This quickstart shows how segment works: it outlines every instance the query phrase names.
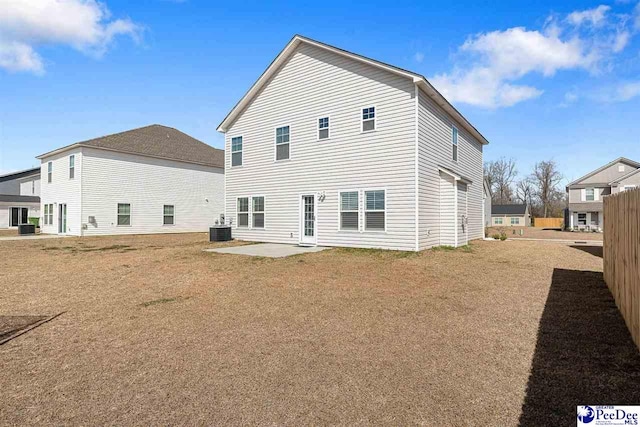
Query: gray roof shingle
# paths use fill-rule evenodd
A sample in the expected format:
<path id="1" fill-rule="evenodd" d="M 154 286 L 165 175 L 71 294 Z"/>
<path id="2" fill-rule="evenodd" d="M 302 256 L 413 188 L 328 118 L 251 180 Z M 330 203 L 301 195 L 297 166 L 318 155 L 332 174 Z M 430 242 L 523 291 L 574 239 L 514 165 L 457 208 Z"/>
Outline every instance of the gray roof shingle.
<path id="1" fill-rule="evenodd" d="M 40 196 L 31 196 L 17 195 L 9 194 L 11 195 L 4 194 L 0 194 L 0 202 L 26 203 L 40 203 Z"/>
<path id="2" fill-rule="evenodd" d="M 198 164 L 214 167 L 224 168 L 224 150 L 214 148 L 176 129 L 161 125 L 155 124 L 76 143 L 53 151 L 58 151 L 76 146 L 83 146 L 153 157 Z M 38 158 L 42 158 L 53 152 L 43 154 Z"/>
<path id="3" fill-rule="evenodd" d="M 493 204 L 491 214 L 494 215 L 524 215 L 526 212 L 526 204 L 515 204 L 497 205 Z"/>

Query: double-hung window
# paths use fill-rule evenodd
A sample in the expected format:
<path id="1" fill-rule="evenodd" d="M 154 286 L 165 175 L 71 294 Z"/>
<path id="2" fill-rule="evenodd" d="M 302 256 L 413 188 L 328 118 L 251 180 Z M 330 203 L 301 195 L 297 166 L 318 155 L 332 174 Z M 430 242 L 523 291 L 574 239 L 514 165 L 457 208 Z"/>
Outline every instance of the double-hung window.
<path id="1" fill-rule="evenodd" d="M 44 206 L 44 225 L 48 225 L 49 224 L 48 221 L 49 205 L 47 204 L 46 204 Z"/>
<path id="2" fill-rule="evenodd" d="M 74 179 L 75 175 L 75 155 L 70 155 L 69 158 L 69 179 Z"/>
<path id="3" fill-rule="evenodd" d="M 287 126 L 276 128 L 276 160 L 285 160 L 290 158 L 290 128 L 291 127 Z"/>
<path id="4" fill-rule="evenodd" d="M 578 225 L 585 225 L 587 224 L 586 213 L 578 213 Z"/>
<path id="5" fill-rule="evenodd" d="M 249 197 L 242 197 L 237 199 L 237 227 L 248 227 L 249 221 Z"/>
<path id="6" fill-rule="evenodd" d="M 361 131 L 363 132 L 372 131 L 376 129 L 375 120 L 375 107 L 368 107 L 362 109 L 362 126 Z"/>
<path id="7" fill-rule="evenodd" d="M 452 127 L 452 157 L 453 161 L 458 161 L 458 130 L 456 127 Z"/>
<path id="8" fill-rule="evenodd" d="M 502 225 L 503 223 L 503 218 L 499 217 L 494 219 L 494 223 L 497 225 Z"/>
<path id="9" fill-rule="evenodd" d="M 325 117 L 323 118 L 319 118 L 318 121 L 318 140 L 328 139 L 329 137 L 329 117 Z"/>
<path id="10" fill-rule="evenodd" d="M 131 225 L 131 209 L 130 204 L 120 203 L 117 206 L 117 226 L 127 226 Z"/>
<path id="11" fill-rule="evenodd" d="M 595 199 L 595 189 L 593 188 L 586 188 L 585 191 L 585 200 L 588 201 L 594 201 Z"/>
<path id="12" fill-rule="evenodd" d="M 53 204 L 49 204 L 49 219 L 48 223 L 49 225 L 53 225 Z"/>
<path id="13" fill-rule="evenodd" d="M 510 220 L 511 225 L 519 225 L 519 218 L 515 217 L 511 217 Z"/>
<path id="14" fill-rule="evenodd" d="M 175 221 L 175 216 L 174 214 L 175 210 L 174 205 L 164 205 L 163 208 L 163 225 L 174 225 Z"/>
<path id="15" fill-rule="evenodd" d="M 359 228 L 359 195 L 358 191 L 340 192 L 340 230 L 352 230 L 357 231 Z"/>
<path id="16" fill-rule="evenodd" d="M 48 162 L 47 167 L 47 182 L 50 183 L 52 182 L 52 162 Z"/>
<path id="17" fill-rule="evenodd" d="M 265 218 L 265 205 L 263 196 L 252 197 L 252 228 L 264 228 Z"/>
<path id="18" fill-rule="evenodd" d="M 372 191 L 365 191 L 365 230 L 384 231 L 385 229 L 385 190 L 374 190 Z"/>
<path id="19" fill-rule="evenodd" d="M 231 166 L 241 166 L 243 161 L 243 139 L 242 135 L 237 137 L 233 137 L 231 141 L 231 149 L 232 153 Z"/>

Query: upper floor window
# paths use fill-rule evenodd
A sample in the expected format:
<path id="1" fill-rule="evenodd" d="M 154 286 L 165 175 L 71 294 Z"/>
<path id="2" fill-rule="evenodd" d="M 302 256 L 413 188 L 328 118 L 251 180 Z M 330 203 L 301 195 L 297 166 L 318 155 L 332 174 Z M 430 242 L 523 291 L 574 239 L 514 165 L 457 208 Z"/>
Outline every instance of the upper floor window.
<path id="1" fill-rule="evenodd" d="M 595 199 L 595 189 L 593 188 L 587 188 L 585 191 L 585 200 L 588 201 L 594 201 Z"/>
<path id="2" fill-rule="evenodd" d="M 47 169 L 47 182 L 50 183 L 52 182 L 52 162 L 48 162 Z"/>
<path id="3" fill-rule="evenodd" d="M 362 132 L 371 131 L 375 130 L 376 126 L 375 125 L 375 107 L 368 107 L 362 109 Z"/>
<path id="4" fill-rule="evenodd" d="M 276 128 L 276 160 L 284 160 L 290 158 L 290 128 L 291 127 L 287 126 Z"/>
<path id="5" fill-rule="evenodd" d="M 452 127 L 452 157 L 453 161 L 458 161 L 458 130 L 456 127 Z"/>
<path id="6" fill-rule="evenodd" d="M 243 158 L 242 159 L 243 145 L 243 136 L 233 137 L 231 141 L 232 160 L 231 163 L 232 166 L 241 166 Z"/>
<path id="7" fill-rule="evenodd" d="M 69 177 L 70 179 L 74 179 L 75 173 L 75 155 L 70 155 L 69 160 Z"/>
<path id="8" fill-rule="evenodd" d="M 318 139 L 320 140 L 329 138 L 329 117 L 326 117 L 318 119 Z"/>
<path id="9" fill-rule="evenodd" d="M 385 190 L 376 190 L 374 191 L 365 191 L 365 230 L 378 230 L 385 231 Z"/>

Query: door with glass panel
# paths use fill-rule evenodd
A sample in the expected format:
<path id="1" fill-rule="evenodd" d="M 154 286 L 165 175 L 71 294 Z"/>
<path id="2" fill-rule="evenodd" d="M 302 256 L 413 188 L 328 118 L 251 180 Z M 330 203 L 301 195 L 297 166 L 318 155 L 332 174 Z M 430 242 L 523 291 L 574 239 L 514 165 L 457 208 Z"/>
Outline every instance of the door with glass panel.
<path id="1" fill-rule="evenodd" d="M 303 245 L 315 245 L 317 241 L 316 212 L 316 201 L 315 195 L 301 195 L 301 232 L 300 243 Z"/>
<path id="2" fill-rule="evenodd" d="M 58 213 L 58 233 L 61 234 L 66 234 L 67 228 L 67 204 L 59 204 L 58 207 L 59 212 Z"/>
<path id="3" fill-rule="evenodd" d="M 28 222 L 28 208 L 18 207 L 14 207 L 10 208 L 10 212 L 11 210 L 10 219 L 10 227 L 16 227 L 20 225 L 27 224 Z"/>

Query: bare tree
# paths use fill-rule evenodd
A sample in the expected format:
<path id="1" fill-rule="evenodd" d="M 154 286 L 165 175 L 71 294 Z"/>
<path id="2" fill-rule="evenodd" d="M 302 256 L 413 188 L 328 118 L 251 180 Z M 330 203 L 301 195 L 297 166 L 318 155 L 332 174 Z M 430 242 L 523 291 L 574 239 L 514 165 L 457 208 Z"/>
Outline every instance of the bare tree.
<path id="1" fill-rule="evenodd" d="M 513 184 L 517 175 L 515 160 L 511 159 L 500 158 L 500 159 L 493 161 L 485 162 L 485 175 L 492 190 L 492 201 L 499 204 L 505 204 L 511 202 L 513 198 Z"/>
<path id="2" fill-rule="evenodd" d="M 531 179 L 535 187 L 535 196 L 539 199 L 542 209 L 543 216 L 547 218 L 553 209 L 554 204 L 563 198 L 558 186 L 563 178 L 557 168 L 556 163 L 552 160 L 539 162 L 535 164 Z"/>
<path id="3" fill-rule="evenodd" d="M 534 202 L 533 200 L 535 191 L 534 183 L 530 177 L 526 177 L 519 180 L 516 184 L 516 196 L 519 201 L 527 205 L 532 209 Z"/>

